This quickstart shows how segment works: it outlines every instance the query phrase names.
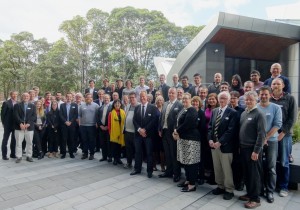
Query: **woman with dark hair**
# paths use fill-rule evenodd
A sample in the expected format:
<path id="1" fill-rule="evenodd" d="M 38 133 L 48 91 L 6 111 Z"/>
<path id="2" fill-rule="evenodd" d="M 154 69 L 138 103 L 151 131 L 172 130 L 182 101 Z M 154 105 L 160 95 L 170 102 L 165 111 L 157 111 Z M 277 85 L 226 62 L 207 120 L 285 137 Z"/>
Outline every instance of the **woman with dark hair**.
<path id="1" fill-rule="evenodd" d="M 132 81 L 129 79 L 127 81 L 126 79 L 125 86 L 127 86 L 123 89 L 122 94 L 122 96 L 127 95 L 128 95 L 133 92 L 136 92 L 134 90 Z"/>
<path id="2" fill-rule="evenodd" d="M 201 145 L 200 138 L 200 133 L 198 129 L 198 123 L 197 121 L 198 117 L 198 113 L 195 108 L 191 104 L 191 95 L 188 93 L 183 93 L 183 109 L 179 113 L 177 119 L 177 124 L 176 129 L 174 129 L 173 137 L 177 142 L 177 159 L 180 163 L 184 165 L 186 176 L 186 181 L 183 182 L 177 185 L 178 187 L 182 187 L 181 192 L 188 192 L 195 191 L 196 187 L 195 183 L 197 179 L 198 167 L 200 160 L 200 151 Z M 194 121 L 196 123 L 190 123 Z"/>
<path id="3" fill-rule="evenodd" d="M 200 185 L 204 184 L 204 164 L 203 164 L 206 157 L 205 153 L 209 148 L 208 141 L 207 143 L 206 137 L 207 139 L 206 132 L 206 121 L 204 111 L 200 108 L 202 107 L 202 103 L 200 97 L 198 96 L 194 96 L 191 101 L 192 106 L 195 108 L 198 114 L 198 119 L 197 117 L 198 125 L 198 129 L 200 133 L 201 151 L 201 160 L 199 164 L 198 171 L 198 184 Z"/>
<path id="4" fill-rule="evenodd" d="M 124 110 L 121 108 L 122 106 L 121 100 L 117 99 L 117 100 L 113 101 L 112 107 L 112 111 L 109 113 L 108 120 L 108 128 L 110 137 L 111 147 L 112 157 L 114 158 L 113 163 L 115 165 L 119 164 L 123 164 L 120 158 L 121 156 L 121 147 L 125 146 L 124 134 L 123 133 L 125 122 L 126 115 Z"/>
<path id="5" fill-rule="evenodd" d="M 36 154 L 36 156 L 38 159 L 42 159 L 44 156 L 44 154 L 42 150 L 41 142 L 43 138 L 44 132 L 45 134 L 46 117 L 42 103 L 42 101 L 38 100 L 36 103 L 36 108 L 37 120 L 34 125 L 35 125 L 35 127 L 33 139 L 33 147 Z"/>
<path id="6" fill-rule="evenodd" d="M 244 95 L 244 91 L 243 86 L 241 79 L 241 77 L 237 74 L 236 74 L 232 76 L 231 87 L 231 91 L 235 91 L 239 92 L 240 96 Z"/>
<path id="7" fill-rule="evenodd" d="M 55 100 L 54 99 L 51 103 L 51 108 L 50 110 L 47 114 L 47 118 L 48 126 L 47 124 L 48 134 L 48 138 L 49 142 L 48 147 L 49 154 L 48 155 L 49 158 L 57 157 L 58 147 L 58 136 L 59 118 L 58 102 Z"/>
<path id="8" fill-rule="evenodd" d="M 207 180 L 208 183 L 211 184 L 215 184 L 215 180 L 213 167 L 213 163 L 212 159 L 211 150 L 209 146 L 207 148 L 206 146 L 204 147 L 205 151 L 204 154 L 205 158 L 204 167 L 205 171 L 204 175 Z M 207 108 L 205 109 L 206 127 L 205 126 L 206 130 L 205 132 L 207 135 L 208 125 L 211 118 L 213 109 L 219 106 L 217 94 L 215 93 L 210 93 L 207 98 Z M 205 145 L 209 143 L 207 141 L 207 143 Z"/>

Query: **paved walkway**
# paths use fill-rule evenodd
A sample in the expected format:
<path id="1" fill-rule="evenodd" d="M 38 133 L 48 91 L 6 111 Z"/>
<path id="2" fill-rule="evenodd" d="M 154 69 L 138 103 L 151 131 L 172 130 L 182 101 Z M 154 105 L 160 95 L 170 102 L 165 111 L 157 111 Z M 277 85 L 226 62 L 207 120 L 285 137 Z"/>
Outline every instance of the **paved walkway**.
<path id="1" fill-rule="evenodd" d="M 212 189 L 216 187 L 206 184 L 198 187 L 196 192 L 186 193 L 181 193 L 171 179 L 160 179 L 156 176 L 161 172 L 155 172 L 152 179 L 147 178 L 145 171 L 140 175 L 134 176 L 129 175 L 130 171 L 120 166 L 115 166 L 106 162 L 99 163 L 100 153 L 96 153 L 96 160 L 81 160 L 79 155 L 74 159 L 67 158 L 63 160 L 56 158 L 45 158 L 39 161 L 35 160 L 32 164 L 24 160 L 19 164 L 16 164 L 13 159 L 6 161 L 0 160 L 0 209 L 18 209 L 22 210 L 31 209 L 108 209 L 116 210 L 123 209 L 140 210 L 155 209 L 187 209 L 191 210 L 196 209 L 212 210 L 235 209 L 243 209 L 243 202 L 237 200 L 238 196 L 246 192 L 235 192 L 234 199 L 227 201 L 223 200 L 221 196 L 216 196 L 211 194 Z M 271 205 L 262 198 L 262 206 L 257 209 L 275 210 L 286 209 L 295 210 L 300 208 L 300 191 L 291 191 L 288 197 L 282 198 L 275 194 L 275 202 Z M 2 142 L 3 129 L 1 127 L 0 132 L 0 137 Z M 294 149 L 295 154 L 300 152 Z"/>

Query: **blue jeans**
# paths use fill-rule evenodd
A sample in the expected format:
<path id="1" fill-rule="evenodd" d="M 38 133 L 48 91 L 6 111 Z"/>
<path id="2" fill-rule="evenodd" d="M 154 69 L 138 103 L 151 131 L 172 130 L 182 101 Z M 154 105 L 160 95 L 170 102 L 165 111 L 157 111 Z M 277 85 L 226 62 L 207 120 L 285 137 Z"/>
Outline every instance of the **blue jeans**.
<path id="1" fill-rule="evenodd" d="M 276 162 L 278 154 L 278 142 L 276 141 L 268 141 L 268 146 L 264 146 L 265 160 L 263 165 L 264 173 L 264 184 L 267 192 L 269 192 L 273 193 L 275 189 L 276 185 L 276 180 L 277 176 L 276 171 Z"/>
<path id="2" fill-rule="evenodd" d="M 278 182 L 281 190 L 282 189 L 287 190 L 288 188 L 290 172 L 289 165 L 289 161 L 290 147 L 292 143 L 292 139 L 291 135 L 288 134 L 284 136 L 284 137 L 280 142 L 279 140 L 278 149 L 278 159 L 280 164 L 278 165 L 280 166 L 278 172 Z"/>

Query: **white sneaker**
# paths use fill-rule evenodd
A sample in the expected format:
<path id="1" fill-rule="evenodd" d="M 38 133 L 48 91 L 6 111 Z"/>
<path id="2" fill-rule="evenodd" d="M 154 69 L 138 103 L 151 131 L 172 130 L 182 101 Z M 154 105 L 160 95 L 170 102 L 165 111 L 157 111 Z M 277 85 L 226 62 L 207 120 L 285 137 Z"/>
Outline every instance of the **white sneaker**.
<path id="1" fill-rule="evenodd" d="M 282 197 L 287 197 L 288 195 L 288 190 L 282 189 L 281 189 L 279 193 L 279 196 Z"/>

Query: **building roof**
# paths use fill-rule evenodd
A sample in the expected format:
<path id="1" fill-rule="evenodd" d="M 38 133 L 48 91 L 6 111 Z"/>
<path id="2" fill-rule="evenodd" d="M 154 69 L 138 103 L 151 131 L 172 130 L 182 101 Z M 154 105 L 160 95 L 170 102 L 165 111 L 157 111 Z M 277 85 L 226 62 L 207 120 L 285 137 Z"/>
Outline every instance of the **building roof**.
<path id="1" fill-rule="evenodd" d="M 174 73 L 178 73 L 180 75 L 184 72 L 189 63 L 197 54 L 206 43 L 215 43 L 224 44 L 225 48 L 225 57 L 236 57 L 261 60 L 269 60 L 273 61 L 279 59 L 280 52 L 284 49 L 293 44 L 299 42 L 300 38 L 300 28 L 299 26 L 254 18 L 221 12 L 207 25 L 199 33 L 178 55 L 174 64 L 171 69 L 167 79 L 169 81 Z"/>

